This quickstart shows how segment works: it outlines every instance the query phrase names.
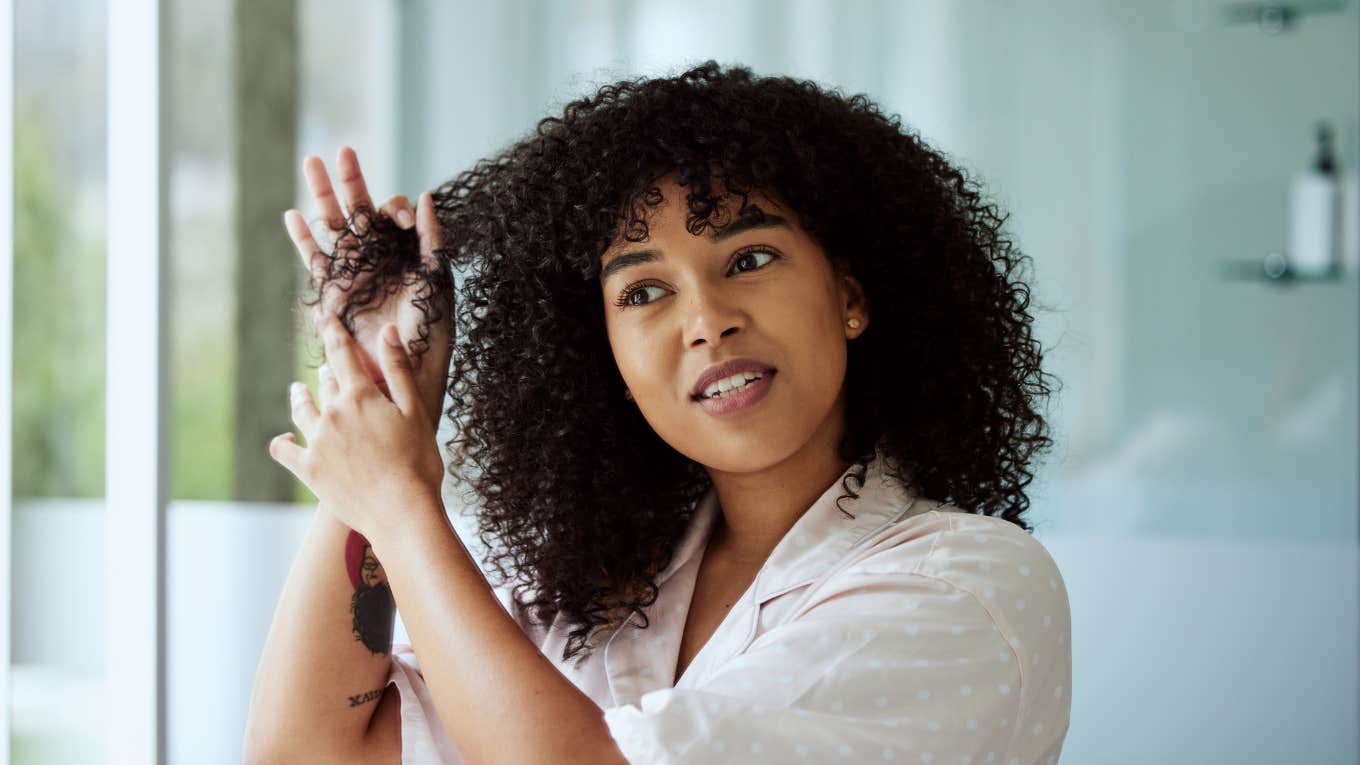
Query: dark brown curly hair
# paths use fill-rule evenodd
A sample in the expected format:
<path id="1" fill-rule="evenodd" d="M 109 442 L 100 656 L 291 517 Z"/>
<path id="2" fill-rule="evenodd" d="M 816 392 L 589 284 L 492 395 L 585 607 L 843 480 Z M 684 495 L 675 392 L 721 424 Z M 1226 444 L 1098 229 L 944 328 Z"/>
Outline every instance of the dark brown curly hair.
<path id="1" fill-rule="evenodd" d="M 331 278 L 350 279 L 363 270 L 377 275 L 347 308 L 347 320 L 407 278 L 426 282 L 421 299 L 428 321 L 450 320 L 435 308 L 443 292 L 455 294 L 448 411 L 457 433 L 448 443 L 454 480 L 475 494 L 480 539 L 491 551 L 485 567 L 537 624 L 562 616 L 573 626 L 562 658 L 584 660 L 609 629 L 655 601 L 655 576 L 664 569 L 710 482 L 704 467 L 669 447 L 627 400 L 607 337 L 598 279 L 601 255 L 617 238 L 644 240 L 648 207 L 658 204 L 657 179 L 674 172 L 687 191 L 689 231 L 721 226 L 725 196 L 768 190 L 788 205 L 833 261 L 864 284 L 873 322 L 848 348 L 846 433 L 839 454 L 853 466 L 842 485 L 850 499 L 877 447 L 897 466 L 897 477 L 918 494 L 977 513 L 998 516 L 1025 529 L 1032 458 L 1053 444 L 1037 405 L 1058 388 L 1043 370 L 1022 269 L 1028 261 L 1002 230 L 1007 217 L 966 174 L 867 98 L 784 77 L 765 77 L 710 61 L 671 78 L 622 80 L 566 105 L 561 116 L 542 119 L 531 134 L 442 184 L 432 195 L 445 235 L 440 272 L 422 272 L 414 234 L 382 220 L 350 228 L 350 258 L 338 258 Z"/>

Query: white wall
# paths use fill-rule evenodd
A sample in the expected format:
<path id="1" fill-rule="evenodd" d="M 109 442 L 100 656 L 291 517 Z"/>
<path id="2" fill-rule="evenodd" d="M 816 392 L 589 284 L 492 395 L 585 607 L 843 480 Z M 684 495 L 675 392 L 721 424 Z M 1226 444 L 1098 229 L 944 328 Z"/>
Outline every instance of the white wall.
<path id="1" fill-rule="evenodd" d="M 169 507 L 167 534 L 167 656 L 168 762 L 195 765 L 240 762 L 247 709 L 254 676 L 277 598 L 312 513 L 311 507 L 179 501 Z M 14 534 L 14 653 L 15 677 L 14 746 L 18 763 L 87 763 L 102 759 L 102 728 L 109 704 L 117 704 L 117 689 L 104 689 L 104 628 L 106 616 L 100 585 L 104 575 L 104 506 L 100 501 L 53 500 L 17 503 Z"/>

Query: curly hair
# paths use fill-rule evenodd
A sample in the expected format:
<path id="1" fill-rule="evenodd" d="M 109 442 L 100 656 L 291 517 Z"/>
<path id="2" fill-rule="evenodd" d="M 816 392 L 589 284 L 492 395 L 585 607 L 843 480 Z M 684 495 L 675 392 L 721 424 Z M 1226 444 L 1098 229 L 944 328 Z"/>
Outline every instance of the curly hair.
<path id="1" fill-rule="evenodd" d="M 539 122 L 532 133 L 439 186 L 432 195 L 446 237 L 440 260 L 462 277 L 454 281 L 420 270 L 414 235 L 384 224 L 352 227 L 353 262 L 379 277 L 368 298 L 415 274 L 433 286 L 423 294 L 428 321 L 440 320 L 434 293 L 452 290 L 452 363 L 447 389 L 456 434 L 448 443 L 451 476 L 475 494 L 480 539 L 492 553 L 484 564 L 534 623 L 547 624 L 560 615 L 572 626 L 562 660 L 587 658 L 611 627 L 644 610 L 659 594 L 654 578 L 665 568 L 710 482 L 704 467 L 668 446 L 624 397 L 624 384 L 611 354 L 598 282 L 602 253 L 621 236 L 632 242 L 647 238 L 647 210 L 661 202 L 657 179 L 674 172 L 687 192 L 687 230 L 723 225 L 724 199 L 764 190 L 787 204 L 833 262 L 864 284 L 873 322 L 848 348 L 846 428 L 839 455 L 853 466 L 841 485 L 851 499 L 877 449 L 889 458 L 893 476 L 918 494 L 1032 529 L 1024 520 L 1033 457 L 1054 443 L 1035 404 L 1055 391 L 1032 328 L 1024 257 L 1001 229 L 1007 218 L 973 180 L 868 98 L 709 61 L 671 78 L 640 78 L 607 85 Z M 346 312 L 365 310 L 360 298 Z"/>

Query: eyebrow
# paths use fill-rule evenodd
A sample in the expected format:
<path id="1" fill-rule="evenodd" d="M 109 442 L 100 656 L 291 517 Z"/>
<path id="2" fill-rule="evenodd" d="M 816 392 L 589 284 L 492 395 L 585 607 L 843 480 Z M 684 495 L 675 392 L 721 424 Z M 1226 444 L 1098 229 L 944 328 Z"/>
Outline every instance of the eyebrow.
<path id="1" fill-rule="evenodd" d="M 754 216 L 741 218 L 728 224 L 721 229 L 714 232 L 713 241 L 720 242 L 752 230 L 779 227 L 790 228 L 788 221 L 779 215 L 764 212 L 762 219 L 758 220 Z M 603 268 L 599 278 L 601 282 L 607 281 L 610 276 L 624 269 L 645 263 L 663 259 L 661 252 L 655 249 L 647 249 L 625 253 L 614 258 Z"/>

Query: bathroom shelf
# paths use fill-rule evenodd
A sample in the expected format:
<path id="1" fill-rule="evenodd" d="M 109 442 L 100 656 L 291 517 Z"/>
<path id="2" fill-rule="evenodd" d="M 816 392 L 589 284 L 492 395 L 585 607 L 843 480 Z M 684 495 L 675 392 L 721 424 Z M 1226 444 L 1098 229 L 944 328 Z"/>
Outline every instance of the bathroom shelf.
<path id="1" fill-rule="evenodd" d="M 1268 256 L 1262 259 L 1235 259 L 1220 261 L 1218 270 L 1220 278 L 1225 281 L 1259 282 L 1283 285 L 1329 283 L 1340 283 L 1348 280 L 1348 275 L 1341 266 L 1334 265 L 1329 271 L 1319 274 L 1293 272 L 1283 258 Z"/>

